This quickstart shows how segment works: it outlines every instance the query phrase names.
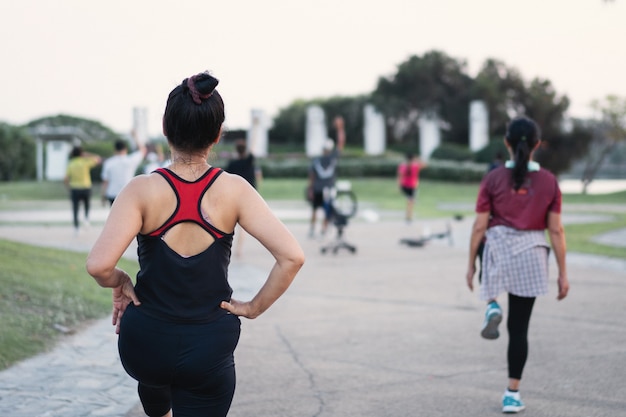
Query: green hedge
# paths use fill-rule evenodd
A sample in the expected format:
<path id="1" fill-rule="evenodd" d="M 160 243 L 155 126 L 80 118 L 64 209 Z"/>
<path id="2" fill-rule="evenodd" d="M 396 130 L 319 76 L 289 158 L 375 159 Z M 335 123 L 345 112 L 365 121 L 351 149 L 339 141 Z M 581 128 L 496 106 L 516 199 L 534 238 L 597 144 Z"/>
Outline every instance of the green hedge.
<path id="1" fill-rule="evenodd" d="M 395 177 L 398 164 L 404 160 L 400 157 L 373 157 L 351 158 L 344 157 L 340 159 L 338 170 L 338 176 L 344 178 L 371 177 Z M 471 182 L 480 181 L 487 168 L 486 164 L 480 164 L 471 162 L 447 161 L 432 159 L 421 173 L 422 177 L 430 179 L 461 182 Z M 279 159 L 257 159 L 265 178 L 307 178 L 311 159 L 303 158 Z"/>
<path id="2" fill-rule="evenodd" d="M 428 167 L 424 169 L 421 175 L 422 178 L 437 180 L 459 182 L 477 182 L 482 179 L 487 170 L 487 164 L 477 163 L 467 161 L 459 162 L 461 161 L 438 160 L 433 159 L 428 163 Z"/>
<path id="3" fill-rule="evenodd" d="M 435 148 L 429 158 L 440 160 L 461 161 L 469 161 L 473 160 L 473 153 L 467 146 L 463 145 L 448 143 L 444 143 Z"/>

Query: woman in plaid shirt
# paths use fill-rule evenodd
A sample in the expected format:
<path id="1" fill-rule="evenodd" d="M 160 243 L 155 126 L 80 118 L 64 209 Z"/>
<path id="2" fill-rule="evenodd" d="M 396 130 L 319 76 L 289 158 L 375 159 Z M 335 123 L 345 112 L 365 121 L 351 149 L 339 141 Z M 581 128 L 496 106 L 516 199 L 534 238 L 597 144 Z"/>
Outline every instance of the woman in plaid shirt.
<path id="1" fill-rule="evenodd" d="M 565 236 L 561 221 L 561 194 L 556 177 L 547 170 L 541 169 L 538 163 L 532 160 L 533 154 L 540 144 L 540 130 L 534 121 L 526 117 L 520 117 L 513 120 L 508 126 L 505 143 L 511 158 L 505 165 L 497 168 L 487 174 L 481 183 L 476 205 L 477 214 L 473 227 L 470 243 L 469 263 L 466 277 L 469 288 L 473 291 L 473 278 L 476 271 L 475 262 L 480 242 L 486 238 L 482 267 L 482 280 L 480 290 L 480 298 L 488 303 L 481 335 L 487 339 L 495 339 L 499 337 L 498 326 L 502 319 L 502 311 L 495 298 L 503 292 L 508 293 L 509 309 L 507 323 L 509 342 L 507 351 L 509 383 L 503 397 L 503 412 L 519 412 L 525 408 L 519 394 L 519 386 L 528 352 L 528 327 L 535 298 L 548 292 L 548 253 L 551 246 L 555 255 L 559 273 L 558 280 L 558 300 L 565 298 L 569 289 L 565 260 L 566 247 Z M 545 234 L 547 228 L 550 241 L 550 245 L 546 242 Z"/>

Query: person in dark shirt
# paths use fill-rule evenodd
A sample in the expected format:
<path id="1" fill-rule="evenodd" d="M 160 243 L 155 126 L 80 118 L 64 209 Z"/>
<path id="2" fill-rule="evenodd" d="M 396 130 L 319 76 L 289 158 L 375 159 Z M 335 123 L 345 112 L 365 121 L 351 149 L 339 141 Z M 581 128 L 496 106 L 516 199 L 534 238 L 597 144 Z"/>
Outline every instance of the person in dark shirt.
<path id="1" fill-rule="evenodd" d="M 307 197 L 311 205 L 311 211 L 309 237 L 314 237 L 317 218 L 317 212 L 320 207 L 324 210 L 324 216 L 321 227 L 321 233 L 322 237 L 326 233 L 330 219 L 332 215 L 331 196 L 335 186 L 338 160 L 345 145 L 346 138 L 343 117 L 337 117 L 334 121 L 334 125 L 337 135 L 337 141 L 336 145 L 332 139 L 328 138 L 323 142 L 323 153 L 313 159 L 309 168 L 308 178 Z"/>
<path id="2" fill-rule="evenodd" d="M 163 130 L 171 150 L 171 164 L 150 174 L 135 176 L 117 196 L 103 229 L 87 258 L 86 269 L 99 285 L 113 289 L 113 322 L 119 335 L 118 348 L 122 364 L 129 375 L 138 381 L 138 393 L 147 416 L 226 416 L 230 408 L 235 388 L 234 351 L 240 336 L 240 316 L 253 319 L 265 312 L 287 289 L 304 262 L 304 255 L 299 243 L 252 186 L 240 176 L 230 174 L 208 164 L 207 160 L 214 145 L 219 142 L 225 117 L 224 102 L 216 89 L 218 80 L 206 72 L 185 79 L 169 93 L 163 119 Z M 265 283 L 250 301 L 233 300 L 228 278 L 232 239 L 237 224 L 258 240 L 275 260 Z M 117 267 L 118 261 L 136 237 L 139 268 L 135 284 L 128 274 Z"/>
<path id="3" fill-rule="evenodd" d="M 236 140 L 235 146 L 237 157 L 230 160 L 227 166 L 226 171 L 232 174 L 235 174 L 240 176 L 247 180 L 254 188 L 257 188 L 257 180 L 260 176 L 260 171 L 257 169 L 254 156 L 248 150 L 247 145 L 245 140 Z"/>
<path id="4" fill-rule="evenodd" d="M 245 140 L 241 139 L 236 141 L 235 146 L 237 156 L 229 161 L 226 171 L 232 174 L 238 175 L 244 178 L 250 185 L 256 189 L 261 179 L 261 172 L 255 163 L 255 159 L 252 153 L 248 152 L 247 144 Z M 235 256 L 239 257 L 242 256 L 243 250 L 243 244 L 245 233 L 240 227 L 237 227 L 234 240 L 235 252 Z"/>

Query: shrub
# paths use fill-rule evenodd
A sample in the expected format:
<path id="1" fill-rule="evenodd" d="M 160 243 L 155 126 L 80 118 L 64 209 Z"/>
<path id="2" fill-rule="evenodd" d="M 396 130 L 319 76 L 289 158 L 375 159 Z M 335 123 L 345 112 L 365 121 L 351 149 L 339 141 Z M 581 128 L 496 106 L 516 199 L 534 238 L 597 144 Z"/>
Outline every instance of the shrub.
<path id="1" fill-rule="evenodd" d="M 423 171 L 421 175 L 422 178 L 445 181 L 462 182 L 476 182 L 482 179 L 487 170 L 486 164 L 480 164 L 469 161 L 459 162 L 460 161 L 440 160 L 434 160 L 429 161 L 428 165 Z"/>
<path id="2" fill-rule="evenodd" d="M 342 178 L 383 177 L 395 177 L 398 164 L 404 159 L 396 156 L 389 156 L 385 157 L 342 157 L 338 167 L 338 176 Z M 464 162 L 436 160 L 431 160 L 421 174 L 425 178 L 459 182 L 465 182 L 480 181 L 486 170 L 485 164 L 479 164 L 468 161 Z M 307 178 L 311 159 L 302 156 L 285 159 L 264 158 L 257 161 L 263 172 L 263 176 L 267 178 Z M 214 161 L 215 166 L 225 166 L 225 163 Z"/>
<path id="3" fill-rule="evenodd" d="M 460 161 L 473 161 L 473 155 L 467 146 L 449 143 L 443 143 L 436 148 L 433 152 L 430 157 L 433 159 L 441 160 Z"/>
<path id="4" fill-rule="evenodd" d="M 486 146 L 479 150 L 474 154 L 474 161 L 481 163 L 489 163 L 496 159 L 499 152 L 503 160 L 507 159 L 508 152 L 504 144 L 502 139 L 496 139 L 490 141 Z"/>

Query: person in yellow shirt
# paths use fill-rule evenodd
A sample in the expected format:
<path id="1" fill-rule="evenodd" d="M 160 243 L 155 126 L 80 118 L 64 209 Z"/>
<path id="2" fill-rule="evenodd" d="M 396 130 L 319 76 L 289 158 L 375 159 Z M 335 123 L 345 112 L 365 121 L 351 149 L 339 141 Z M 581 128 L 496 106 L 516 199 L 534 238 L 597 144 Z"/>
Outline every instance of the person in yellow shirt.
<path id="1" fill-rule="evenodd" d="M 90 171 L 94 167 L 100 164 L 102 161 L 100 156 L 86 152 L 79 146 L 75 146 L 71 152 L 64 182 L 70 191 L 70 198 L 72 203 L 74 230 L 77 235 L 79 231 L 79 206 L 81 201 L 83 201 L 85 217 L 84 215 L 85 224 L 89 224 L 89 214 L 92 184 Z"/>

